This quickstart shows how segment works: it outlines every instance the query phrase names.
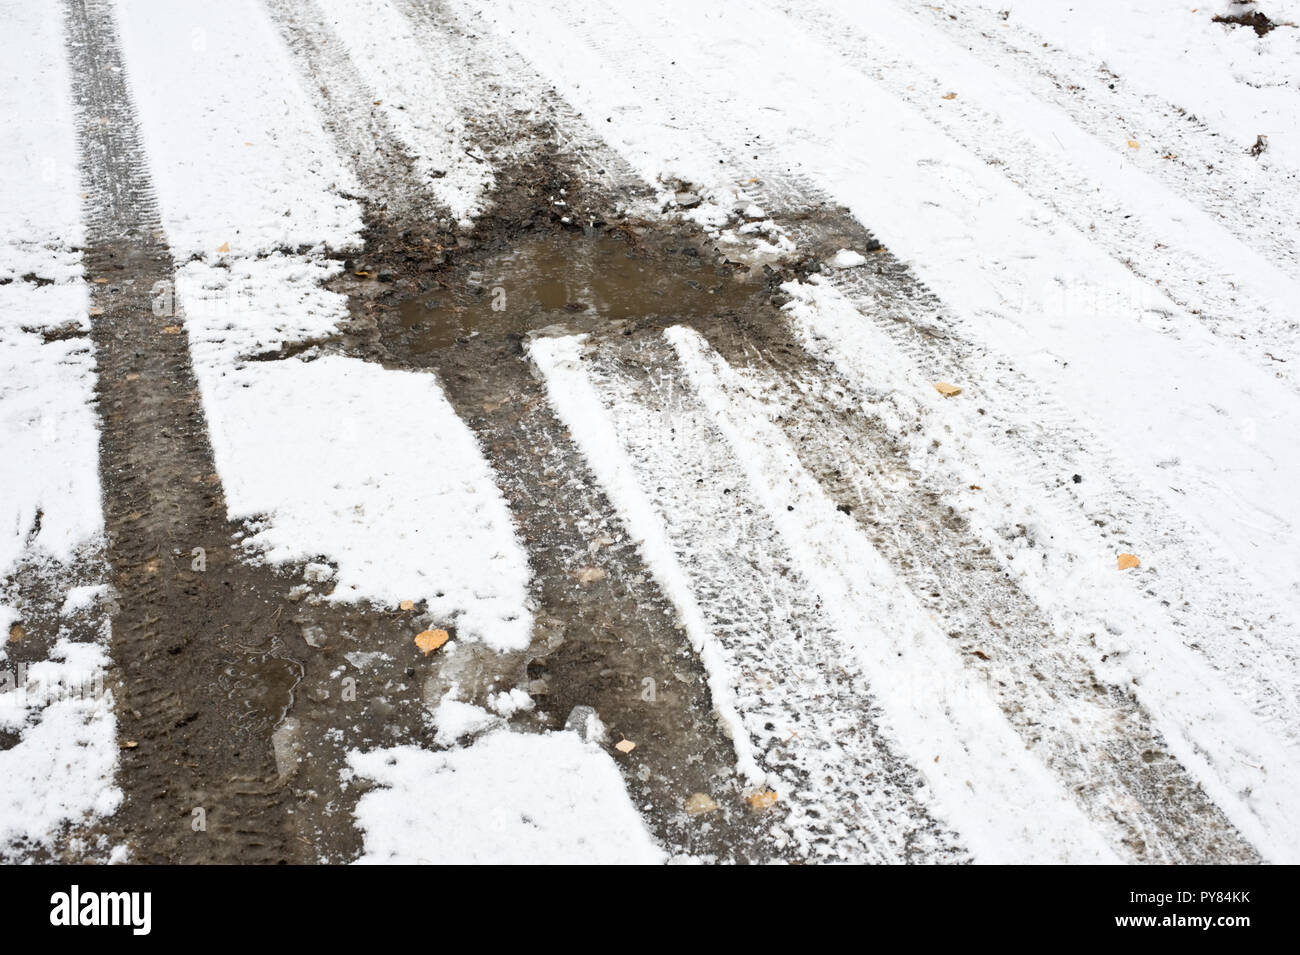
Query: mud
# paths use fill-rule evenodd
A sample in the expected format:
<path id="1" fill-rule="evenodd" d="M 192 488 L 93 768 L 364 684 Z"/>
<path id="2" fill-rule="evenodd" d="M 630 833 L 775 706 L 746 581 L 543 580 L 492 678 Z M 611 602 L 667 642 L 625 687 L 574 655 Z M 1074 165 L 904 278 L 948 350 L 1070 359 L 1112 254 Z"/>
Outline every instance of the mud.
<path id="1" fill-rule="evenodd" d="M 754 813 L 734 769 L 734 752 L 714 716 L 704 674 L 664 597 L 548 402 L 525 354 L 525 336 L 538 329 L 622 336 L 689 317 L 732 322 L 770 298 L 772 277 L 716 256 L 696 230 L 590 213 L 586 228 L 571 226 L 534 196 L 562 187 L 577 203 L 590 201 L 556 157 L 516 172 L 509 191 L 494 198 L 488 224 L 467 236 L 436 235 L 373 220 L 367 245 L 333 286 L 349 296 L 353 320 L 340 342 L 330 346 L 396 368 L 436 373 L 459 416 L 474 431 L 503 489 L 531 563 L 537 623 L 523 685 L 535 698 L 537 728 L 559 729 L 576 706 L 592 706 L 610 731 L 606 744 L 653 830 L 671 850 L 725 861 L 757 862 L 779 857 L 767 832 L 782 812 Z M 684 813 L 684 803 L 695 792 L 708 792 L 721 808 L 704 819 Z M 612 749 L 624 737 L 638 744 L 627 756 Z M 577 574 L 597 567 L 605 576 L 583 584 Z"/>

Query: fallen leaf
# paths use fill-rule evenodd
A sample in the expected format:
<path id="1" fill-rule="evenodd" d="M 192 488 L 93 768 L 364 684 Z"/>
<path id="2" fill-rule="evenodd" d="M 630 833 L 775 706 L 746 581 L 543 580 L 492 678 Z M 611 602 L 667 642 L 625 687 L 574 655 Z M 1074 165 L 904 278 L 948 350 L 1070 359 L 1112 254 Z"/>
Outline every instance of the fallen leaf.
<path id="1" fill-rule="evenodd" d="M 121 743 L 120 747 L 124 749 L 133 749 L 138 747 L 138 742 L 134 740 L 126 740 Z"/>
<path id="2" fill-rule="evenodd" d="M 13 643 L 18 643 L 24 641 L 26 634 L 25 630 L 18 622 L 11 625 L 9 632 L 9 641 Z"/>
<path id="3" fill-rule="evenodd" d="M 95 284 L 107 284 L 109 281 L 109 279 L 105 277 L 100 277 L 95 279 L 94 280 Z"/>
<path id="4" fill-rule="evenodd" d="M 445 630 L 437 629 L 423 631 L 414 638 L 415 644 L 427 655 L 440 647 L 448 641 L 449 633 Z"/>
<path id="5" fill-rule="evenodd" d="M 231 250 L 228 242 L 221 245 L 217 250 L 217 252 L 222 253 L 227 253 Z"/>
<path id="6" fill-rule="evenodd" d="M 961 388 L 946 382 L 942 382 L 935 383 L 934 387 L 939 393 L 945 397 L 952 397 L 958 395 L 962 392 Z"/>
<path id="7" fill-rule="evenodd" d="M 686 800 L 684 808 L 687 813 L 691 815 L 698 815 L 714 811 L 718 809 L 718 804 L 711 797 L 704 793 L 697 792 L 693 794 Z"/>
<path id="8" fill-rule="evenodd" d="M 954 92 L 949 92 L 942 97 L 942 99 L 947 100 L 952 100 L 956 98 L 957 94 Z"/>
<path id="9" fill-rule="evenodd" d="M 128 373 L 125 377 L 126 382 L 132 382 L 138 380 L 140 376 L 138 373 Z"/>
<path id="10" fill-rule="evenodd" d="M 1127 143 L 1129 148 L 1136 150 L 1140 148 L 1139 143 L 1135 140 L 1130 139 Z"/>
<path id="11" fill-rule="evenodd" d="M 92 306 L 89 310 L 89 314 L 92 316 L 100 316 L 104 314 L 104 308 L 96 306 Z"/>
<path id="12" fill-rule="evenodd" d="M 411 611 L 414 607 L 414 602 L 410 600 L 402 600 L 399 605 L 399 609 L 403 611 Z"/>
<path id="13" fill-rule="evenodd" d="M 178 334 L 181 330 L 180 325 L 168 325 L 161 330 L 165 334 Z"/>
<path id="14" fill-rule="evenodd" d="M 627 754 L 634 750 L 637 747 L 635 743 L 626 739 L 624 739 L 615 745 L 615 748 L 622 753 Z"/>
<path id="15" fill-rule="evenodd" d="M 604 569 L 596 567 L 584 567 L 577 572 L 576 576 L 579 583 L 583 585 L 605 579 L 607 575 Z"/>
<path id="16" fill-rule="evenodd" d="M 778 800 L 778 796 L 775 791 L 767 790 L 754 792 L 746 798 L 754 812 L 762 812 L 772 807 Z"/>
<path id="17" fill-rule="evenodd" d="M 1117 565 L 1120 571 L 1140 566 L 1140 560 L 1136 555 L 1129 553 L 1122 553 L 1118 555 Z"/>

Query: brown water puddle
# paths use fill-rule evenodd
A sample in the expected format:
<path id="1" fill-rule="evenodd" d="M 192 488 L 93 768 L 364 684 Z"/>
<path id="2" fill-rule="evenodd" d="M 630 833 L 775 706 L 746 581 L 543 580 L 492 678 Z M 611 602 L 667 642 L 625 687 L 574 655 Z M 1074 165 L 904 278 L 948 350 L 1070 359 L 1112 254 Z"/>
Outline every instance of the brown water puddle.
<path id="1" fill-rule="evenodd" d="M 700 318 L 743 305 L 755 290 L 745 273 L 701 263 L 698 250 L 691 246 L 650 251 L 633 246 L 618 233 L 589 235 L 565 233 L 526 238 L 509 251 L 486 261 L 483 265 L 400 304 L 397 309 L 402 339 L 415 353 L 451 347 L 480 336 L 493 340 L 554 324 L 564 324 L 576 330 L 591 330 L 603 322 L 655 317 L 678 319 Z"/>

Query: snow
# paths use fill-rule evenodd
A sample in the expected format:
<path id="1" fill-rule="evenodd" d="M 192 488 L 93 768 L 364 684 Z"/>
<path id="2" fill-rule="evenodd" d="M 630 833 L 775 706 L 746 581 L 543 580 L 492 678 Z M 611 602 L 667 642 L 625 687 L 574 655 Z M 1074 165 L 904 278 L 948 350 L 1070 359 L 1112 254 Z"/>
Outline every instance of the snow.
<path id="1" fill-rule="evenodd" d="M 0 727 L 21 732 L 17 744 L 0 752 L 0 856 L 22 858 L 27 849 L 37 846 L 50 847 L 63 825 L 83 823 L 115 811 L 123 798 L 114 780 L 117 764 L 116 724 L 112 694 L 103 689 L 102 675 L 109 659 L 100 645 L 61 640 L 51 649 L 50 658 L 27 667 L 21 684 L 0 694 Z M 17 673 L 6 672 L 5 679 L 17 682 Z"/>
<path id="2" fill-rule="evenodd" d="M 4 120 L 4 135 L 0 140 L 0 279 L 16 279 L 29 274 L 51 281 L 67 282 L 81 276 L 80 246 L 84 237 L 80 221 L 79 176 L 71 93 L 63 47 L 61 11 L 53 4 L 28 4 L 19 0 L 2 0 L 0 18 L 5 25 L 0 62 L 0 115 Z"/>
<path id="3" fill-rule="evenodd" d="M 580 366 L 585 335 L 552 338 L 537 337 L 529 344 L 529 354 L 543 375 L 551 405 L 574 436 L 575 442 L 626 524 L 650 570 L 679 613 L 683 627 L 706 672 L 714 709 L 735 749 L 739 771 L 755 785 L 765 785 L 768 777 L 755 758 L 753 747 L 736 708 L 734 666 L 711 631 L 692 592 L 689 580 L 673 553 L 661 525 L 644 493 L 592 386 Z"/>
<path id="4" fill-rule="evenodd" d="M 97 416 L 94 409 L 95 359 L 87 337 L 89 300 L 81 265 L 80 181 L 72 104 L 59 5 L 6 2 L 0 8 L 5 25 L 0 54 L 0 112 L 5 130 L 0 147 L 0 638 L 7 641 L 11 625 L 21 621 L 20 593 L 9 596 L 11 589 L 35 584 L 37 575 L 52 581 L 77 562 L 94 557 L 102 543 Z M 101 691 L 108 633 L 106 625 L 87 642 L 59 639 L 46 659 L 26 666 L 10 663 L 7 651 L 0 651 L 0 726 L 19 735 L 16 744 L 0 752 L 0 856 L 22 859 L 30 848 L 52 846 L 61 829 L 114 811 L 121 797 L 113 782 L 118 758 L 112 696 Z M 95 585 L 69 589 L 66 602 L 79 608 Z"/>
<path id="5" fill-rule="evenodd" d="M 379 785 L 360 798 L 355 819 L 366 836 L 362 864 L 656 864 L 665 861 L 664 853 L 651 839 L 625 791 L 617 768 L 607 754 L 568 731 L 537 735 L 497 731 L 463 749 L 440 753 L 407 746 L 349 754 L 349 765 L 356 775 Z"/>
<path id="6" fill-rule="evenodd" d="M 413 157 L 421 182 L 447 209 L 456 221 L 468 224 L 482 211 L 485 195 L 496 181 L 492 162 L 481 153 L 471 134 L 475 117 L 463 113 L 467 104 L 456 98 L 444 58 L 431 56 L 420 43 L 408 18 L 382 0 L 321 0 L 321 9 L 375 99 L 375 103 Z M 357 30 L 358 19 L 367 26 Z"/>
<path id="7" fill-rule="evenodd" d="M 431 716 L 436 729 L 435 741 L 442 746 L 452 746 L 458 741 L 478 734 L 487 729 L 501 726 L 501 719 L 497 716 L 481 707 L 456 699 L 460 689 L 454 685 L 444 696 Z"/>
<path id="8" fill-rule="evenodd" d="M 831 268 L 844 269 L 860 267 L 866 263 L 866 257 L 856 251 L 845 249 L 841 249 L 826 262 Z"/>
<path id="9" fill-rule="evenodd" d="M 0 286 L 0 445 L 5 450 L 0 456 L 0 578 L 13 571 L 24 555 L 48 557 L 67 564 L 95 545 L 103 530 L 98 469 L 98 425 L 93 407 L 95 362 L 89 342 L 80 336 L 45 343 L 41 331 L 70 325 L 81 328 L 88 310 L 87 290 L 80 281 L 38 287 L 22 281 Z"/>
<path id="10" fill-rule="evenodd" d="M 979 862 L 1114 862 L 1115 855 L 1057 781 L 1030 753 L 1008 724 L 984 685 L 953 655 L 948 639 L 847 516 L 841 513 L 801 463 L 764 408 L 741 395 L 732 372 L 696 332 L 677 325 L 665 331 L 698 394 L 735 450 L 753 488 L 793 553 L 795 565 L 819 596 L 845 641 L 856 650 L 868 674 L 871 690 L 883 709 L 886 728 L 933 787 L 940 814 L 961 833 Z"/>
<path id="11" fill-rule="evenodd" d="M 250 522 L 251 532 L 242 543 L 248 553 L 276 564 L 324 553 L 338 565 L 330 600 L 395 605 L 406 599 L 427 601 L 428 612 L 463 638 L 482 641 L 499 650 L 526 648 L 533 623 L 526 605 L 529 574 L 526 555 L 516 539 L 509 512 L 471 432 L 456 415 L 432 375 L 391 371 L 350 357 L 328 356 L 309 362 L 297 360 L 248 364 L 224 372 L 206 364 L 196 369 L 208 403 L 214 458 L 223 477 L 230 517 Z M 201 306 L 190 304 L 191 320 Z"/>
<path id="12" fill-rule="evenodd" d="M 1300 681 L 1293 649 L 1270 646 L 1267 633 L 1243 638 L 1244 646 L 1222 645 L 1223 616 L 1201 610 L 1181 625 L 1187 633 L 1181 642 L 1167 620 L 1136 596 L 1129 579 L 1115 572 L 1116 546 L 1101 537 L 1094 522 L 1075 513 L 1062 499 L 1044 495 L 1026 475 L 1034 472 L 996 443 L 999 425 L 968 404 L 944 400 L 924 380 L 906 371 L 909 360 L 840 293 L 824 282 L 785 284 L 793 299 L 785 311 L 809 351 L 830 361 L 855 388 L 896 395 L 894 431 L 910 438 L 917 468 L 959 486 L 978 485 L 978 493 L 961 495 L 950 490 L 989 547 L 1002 556 L 1007 571 L 1054 619 L 1056 629 L 1078 635 L 1082 644 L 1092 634 L 1107 661 L 1097 668 L 1120 686 L 1129 686 L 1153 713 L 1169 745 L 1230 818 L 1266 856 L 1280 862 L 1300 858 L 1300 831 L 1289 808 L 1300 781 L 1300 764 L 1295 755 L 1296 701 Z M 998 528 L 1018 524 L 1036 529 L 1032 548 L 1011 548 Z M 1151 540 L 1144 558 L 1149 565 L 1165 567 L 1156 540 Z M 1191 586 L 1203 593 L 1215 585 L 1193 570 Z M 1085 483 L 1103 486 L 1107 475 L 1091 468 Z M 1253 713 L 1246 701 L 1267 700 L 1271 695 L 1280 698 Z M 1284 625 L 1278 638 L 1289 644 L 1291 631 Z M 945 436 L 939 449 L 932 439 L 937 432 Z M 1183 555 L 1171 553 L 1169 561 L 1185 562 Z"/>
<path id="13" fill-rule="evenodd" d="M 92 607 L 111 592 L 111 586 L 107 584 L 98 584 L 72 587 L 67 592 L 60 610 L 61 616 L 70 616 L 86 610 Z"/>
<path id="14" fill-rule="evenodd" d="M 305 91 L 297 84 L 291 56 L 256 0 L 234 0 L 214 6 L 178 8 L 165 0 L 141 0 L 116 6 L 129 84 L 142 128 L 168 241 L 177 260 L 213 255 L 225 244 L 235 254 L 254 254 L 280 247 L 356 247 L 361 223 L 359 204 L 343 195 L 360 191 L 345 163 L 335 153 Z"/>

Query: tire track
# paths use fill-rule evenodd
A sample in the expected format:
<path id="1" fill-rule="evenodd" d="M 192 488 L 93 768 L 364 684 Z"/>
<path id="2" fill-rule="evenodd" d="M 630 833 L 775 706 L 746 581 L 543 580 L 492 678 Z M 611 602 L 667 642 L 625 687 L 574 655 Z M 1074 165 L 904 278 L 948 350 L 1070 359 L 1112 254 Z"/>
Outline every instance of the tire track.
<path id="1" fill-rule="evenodd" d="M 729 341 L 735 372 L 719 383 L 735 403 L 757 409 L 784 433 L 804 467 L 859 526 L 943 629 L 968 666 L 985 678 L 1008 721 L 1081 803 L 1092 820 L 1139 862 L 1169 864 L 1251 862 L 1258 858 L 1170 751 L 1154 720 L 1128 688 L 1097 676 L 1099 651 L 1068 630 L 1060 630 L 1008 576 L 1000 562 L 926 476 L 909 466 L 910 447 L 896 438 L 880 418 L 867 418 L 861 395 L 838 382 L 836 372 L 813 361 L 796 341 L 773 334 L 761 343 Z"/>
<path id="2" fill-rule="evenodd" d="M 879 708 L 866 689 L 867 679 L 825 614 L 809 582 L 799 574 L 777 531 L 767 519 L 725 443 L 681 377 L 672 352 L 657 336 L 600 343 L 579 370 L 567 359 L 570 342 L 534 344 L 532 352 L 545 377 L 552 401 L 573 431 L 603 486 L 618 485 L 617 469 L 628 471 L 626 487 L 640 488 L 652 510 L 633 522 L 638 507 L 615 495 L 644 551 L 661 551 L 649 542 L 663 536 L 664 551 L 650 565 L 676 599 L 688 630 L 713 662 L 710 669 L 714 700 L 726 700 L 756 777 L 765 776 L 789 811 L 783 827 L 802 860 L 884 863 L 957 862 L 970 858 L 958 837 L 933 817 L 923 779 L 898 754 L 879 728 Z M 614 432 L 628 463 L 620 465 L 607 456 Z M 598 418 L 607 418 L 610 436 L 603 442 L 596 433 Z M 584 376 L 595 390 L 584 400 Z"/>
<path id="3" fill-rule="evenodd" d="M 699 663 L 673 625 L 674 612 L 642 563 L 621 521 L 586 469 L 565 428 L 551 412 L 514 336 L 418 354 L 374 323 L 374 304 L 354 285 L 348 291 L 361 334 L 344 348 L 389 367 L 435 372 L 458 415 L 474 432 L 503 489 L 532 568 L 536 620 L 527 685 L 552 725 L 562 725 L 575 706 L 593 706 L 610 731 L 609 745 L 624 737 L 638 742 L 632 757 L 617 756 L 630 792 L 660 840 L 674 853 L 739 862 L 765 861 L 782 854 L 769 830 L 780 811 L 757 816 L 746 803 L 731 746 L 717 724 Z M 521 213 L 548 222 L 571 214 L 603 217 L 603 210 L 635 202 L 645 191 L 615 156 L 593 148 L 580 123 L 557 108 L 541 117 L 519 118 L 492 94 L 481 62 L 514 63 L 509 57 L 491 58 L 435 5 L 413 4 L 404 7 L 423 46 L 444 69 L 457 110 L 476 117 L 482 150 L 496 155 L 513 136 L 513 153 L 529 156 L 529 168 L 502 159 L 496 175 L 505 186 L 487 197 L 486 211 L 476 226 L 453 235 L 428 222 L 430 206 L 445 212 L 396 130 L 371 109 L 375 96 L 316 11 L 269 0 L 271 13 L 308 79 L 307 88 L 319 89 L 340 154 L 351 158 L 370 200 L 367 248 L 357 257 L 372 269 L 402 271 L 408 257 L 429 258 L 425 238 L 439 248 L 437 274 L 472 269 L 477 247 L 530 226 L 513 218 Z M 709 792 L 721 806 L 704 824 L 683 811 L 684 800 L 694 792 Z M 567 183 L 565 205 L 553 205 L 558 184 Z M 579 575 L 594 568 L 604 576 L 582 583 Z M 552 136 L 562 127 L 557 157 Z"/>
<path id="4" fill-rule="evenodd" d="M 1292 227 L 1300 217 L 1295 174 L 1264 156 L 1247 161 L 1247 143 L 1236 143 L 1179 105 L 1136 87 L 1100 63 L 1088 63 L 1021 25 L 1009 30 L 994 11 L 975 5 L 962 6 L 961 16 L 953 16 L 940 6 L 908 5 L 906 14 L 922 22 L 917 27 L 946 34 L 985 62 L 997 64 L 1033 95 L 1064 110 L 1077 125 L 1103 141 L 1116 141 L 1118 131 L 1133 131 L 1147 144 L 1138 159 L 1146 172 L 1215 217 L 1240 240 L 1296 279 L 1300 279 L 1300 256 Z"/>
<path id="5" fill-rule="evenodd" d="M 298 670 L 277 636 L 277 614 L 267 576 L 239 567 L 229 547 L 230 533 L 183 330 L 169 317 L 155 315 L 154 296 L 173 279 L 174 265 L 162 231 L 129 94 L 110 3 L 100 0 L 66 0 L 64 7 L 85 192 L 87 244 L 82 257 L 92 285 L 92 332 L 98 363 L 97 397 L 102 420 L 100 455 L 109 562 L 120 608 L 113 618 L 113 655 L 122 688 L 117 702 L 119 732 L 125 741 L 119 778 L 126 802 L 108 826 L 127 838 L 136 862 L 284 862 L 298 859 L 285 793 L 277 784 L 269 733 L 291 701 Z M 203 547 L 207 568 L 199 573 L 193 564 L 193 548 Z M 207 831 L 196 829 L 201 808 Z"/>
<path id="6" fill-rule="evenodd" d="M 1255 236 L 1253 230 L 1231 230 L 1220 214 L 1198 222 L 1199 207 L 1181 206 L 1181 191 L 1164 192 L 1165 181 L 1155 169 L 1143 168 L 1149 188 L 1141 191 L 1141 206 L 1122 194 L 1123 170 L 1109 183 L 1111 159 L 1094 121 L 1083 136 L 1070 137 L 1068 152 L 1051 130 L 1051 114 L 1041 126 L 1025 104 L 1017 123 L 1002 120 L 1008 112 L 987 109 L 994 100 L 981 95 L 1002 81 L 1000 76 L 978 77 L 968 68 L 943 76 L 932 74 L 929 62 L 914 62 L 897 55 L 886 40 L 826 13 L 806 8 L 782 11 L 792 19 L 816 25 L 827 44 L 846 62 L 916 109 L 975 156 L 998 168 L 1022 191 L 1107 250 L 1111 257 L 1148 283 L 1149 294 L 1142 308 L 1168 311 L 1171 304 L 1185 309 L 1266 374 L 1285 378 L 1293 389 L 1300 387 L 1290 364 L 1277 357 L 1300 354 L 1300 328 L 1284 303 L 1294 298 L 1294 277 L 1284 274 L 1273 259 L 1260 254 L 1237 233 Z M 950 85 L 963 79 L 976 88 L 947 101 Z M 1187 236 L 1212 237 L 1220 227 L 1219 240 L 1207 248 L 1203 242 L 1190 243 Z M 1081 311 L 1090 303 L 1066 300 L 1061 304 Z"/>

